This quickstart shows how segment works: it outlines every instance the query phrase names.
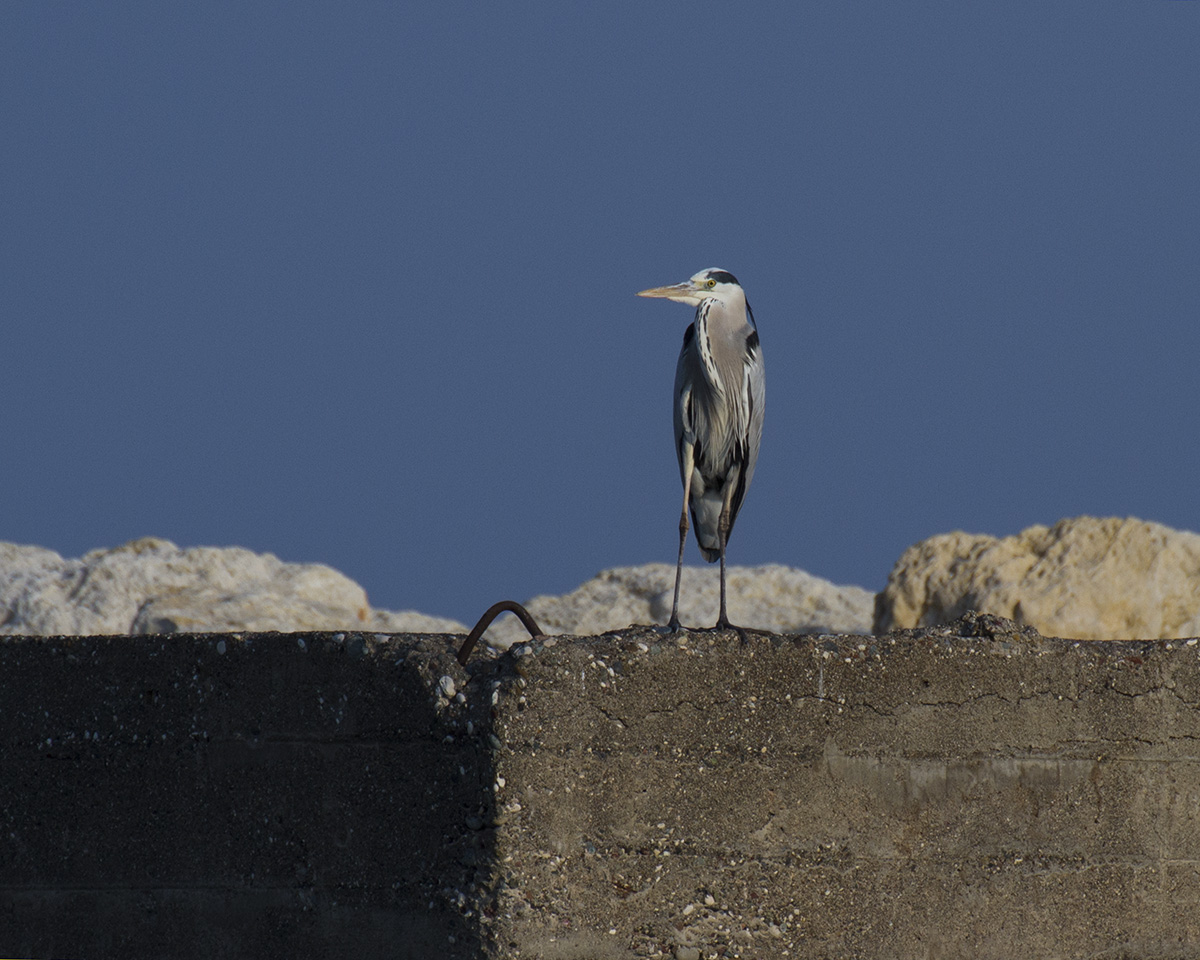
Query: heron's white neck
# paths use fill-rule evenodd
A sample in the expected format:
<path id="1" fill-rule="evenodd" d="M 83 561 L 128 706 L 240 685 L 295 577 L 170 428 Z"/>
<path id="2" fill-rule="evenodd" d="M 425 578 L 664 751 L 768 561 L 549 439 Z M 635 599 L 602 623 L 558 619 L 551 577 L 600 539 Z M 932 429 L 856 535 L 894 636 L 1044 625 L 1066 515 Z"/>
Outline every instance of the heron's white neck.
<path id="1" fill-rule="evenodd" d="M 710 298 L 702 301 L 697 308 L 695 319 L 695 336 L 694 340 L 699 355 L 701 359 L 706 379 L 710 388 L 717 393 L 723 394 L 724 390 L 722 382 L 718 372 L 713 354 L 709 324 L 709 313 L 713 306 L 720 304 L 717 300 Z"/>

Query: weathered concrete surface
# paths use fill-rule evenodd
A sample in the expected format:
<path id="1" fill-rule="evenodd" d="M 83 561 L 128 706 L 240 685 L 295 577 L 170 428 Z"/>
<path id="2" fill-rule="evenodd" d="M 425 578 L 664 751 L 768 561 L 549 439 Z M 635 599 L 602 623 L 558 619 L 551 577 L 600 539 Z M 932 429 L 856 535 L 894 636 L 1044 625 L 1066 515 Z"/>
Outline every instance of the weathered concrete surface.
<path id="1" fill-rule="evenodd" d="M 650 632 L 586 644 L 561 644 L 520 658 L 525 700 L 502 699 L 497 720 L 499 802 L 510 818 L 496 838 L 503 875 L 497 936 L 520 945 L 522 957 L 697 956 L 935 958 L 1200 956 L 1200 653 L 1186 644 L 1073 644 L 1015 632 L 1008 622 L 972 617 L 952 630 L 878 638 L 755 639 L 749 644 L 697 633 L 677 641 Z"/>
<path id="2" fill-rule="evenodd" d="M 378 638 L 368 634 L 0 640 L 0 956 L 612 957 L 1200 957 L 1200 645 L 1184 642 L 1082 644 L 1045 639 L 994 618 L 971 616 L 947 628 L 882 637 L 751 637 L 630 631 L 601 638 L 526 645 L 463 672 L 451 658 L 448 638 Z"/>

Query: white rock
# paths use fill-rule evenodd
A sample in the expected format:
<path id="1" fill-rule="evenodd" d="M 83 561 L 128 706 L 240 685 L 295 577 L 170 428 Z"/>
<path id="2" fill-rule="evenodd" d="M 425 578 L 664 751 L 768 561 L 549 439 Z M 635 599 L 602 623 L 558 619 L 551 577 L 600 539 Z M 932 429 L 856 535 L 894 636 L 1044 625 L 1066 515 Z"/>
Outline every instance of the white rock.
<path id="1" fill-rule="evenodd" d="M 729 567 L 727 581 L 729 618 L 738 625 L 777 632 L 869 633 L 875 594 L 859 587 L 834 585 L 800 570 L 779 565 L 755 567 Z M 635 624 L 665 624 L 670 615 L 675 568 L 668 563 L 610 569 L 563 596 L 537 596 L 524 605 L 547 635 L 593 635 Z M 684 567 L 679 617 L 686 627 L 711 627 L 717 619 L 719 604 L 719 567 Z M 503 615 L 485 634 L 485 641 L 501 650 L 529 636 L 515 616 Z"/>
<path id="2" fill-rule="evenodd" d="M 340 573 L 324 565 L 283 563 L 276 557 L 239 548 L 181 548 L 163 539 L 145 538 L 114 549 L 94 551 L 79 559 L 66 559 L 47 549 L 0 543 L 0 633 L 42 635 L 265 631 L 356 630 L 378 633 L 467 633 L 468 627 L 456 621 L 414 613 L 370 609 L 364 589 Z M 777 566 L 729 568 L 729 616 L 739 625 L 782 632 L 868 632 L 874 595 L 858 587 L 838 587 L 796 569 Z M 538 596 L 526 606 L 549 634 L 591 635 L 636 624 L 665 623 L 670 611 L 674 568 L 666 563 L 609 570 L 563 597 Z M 716 620 L 719 594 L 718 567 L 685 567 L 680 616 L 686 626 L 711 626 Z M 489 630 L 486 641 L 502 649 L 527 636 L 517 619 L 506 615 Z"/>
<path id="3" fill-rule="evenodd" d="M 415 611 L 400 611 L 396 612 L 379 609 L 372 609 L 369 619 L 370 629 L 382 633 L 413 634 L 465 634 L 469 632 L 469 628 L 456 620 L 428 615 Z"/>
<path id="4" fill-rule="evenodd" d="M 1200 636 L 1200 535 L 1135 519 L 1082 517 L 1061 520 L 1053 527 L 1035 526 L 1006 539 L 957 532 L 932 537 L 909 548 L 898 560 L 880 597 L 876 631 L 927 625 L 953 620 L 970 610 L 999 615 L 1033 627 L 1044 635 L 1083 639 L 1170 639 Z"/>
<path id="5" fill-rule="evenodd" d="M 393 632 L 466 632 L 461 623 L 415 614 L 371 610 L 364 590 L 349 578 L 325 565 L 286 563 L 269 554 L 257 554 L 241 548 L 181 548 L 163 539 L 143 538 L 114 549 L 93 551 L 78 559 L 66 559 L 47 549 L 0 542 L 0 634 L 65 635 L 251 631 L 358 630 Z"/>

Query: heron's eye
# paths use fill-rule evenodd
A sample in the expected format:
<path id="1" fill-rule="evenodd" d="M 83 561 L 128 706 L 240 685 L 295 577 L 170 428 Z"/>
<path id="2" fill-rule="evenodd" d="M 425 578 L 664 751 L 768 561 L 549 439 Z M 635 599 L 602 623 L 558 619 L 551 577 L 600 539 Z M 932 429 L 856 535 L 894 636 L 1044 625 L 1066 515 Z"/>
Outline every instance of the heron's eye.
<path id="1" fill-rule="evenodd" d="M 706 281 L 706 287 L 711 288 L 709 289 L 716 287 L 716 280 L 711 278 Z"/>

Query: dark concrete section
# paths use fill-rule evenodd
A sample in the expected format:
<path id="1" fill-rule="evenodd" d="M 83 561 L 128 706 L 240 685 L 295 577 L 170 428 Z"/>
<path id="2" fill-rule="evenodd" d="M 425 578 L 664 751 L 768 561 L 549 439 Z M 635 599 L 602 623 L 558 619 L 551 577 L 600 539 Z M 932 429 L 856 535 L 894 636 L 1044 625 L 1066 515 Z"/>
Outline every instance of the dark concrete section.
<path id="1" fill-rule="evenodd" d="M 477 957 L 482 949 L 476 909 L 486 902 L 492 857 L 491 758 L 486 732 L 466 734 L 468 720 L 488 707 L 446 698 L 438 683 L 446 675 L 470 694 L 467 675 L 455 662 L 446 637 L 377 642 L 372 635 L 285 635 L 64 638 L 5 638 L 0 641 L 0 954 L 7 957 Z"/>
<path id="2" fill-rule="evenodd" d="M 1200 958 L 1200 646 L 1194 641 L 1104 644 L 1049 640 L 994 618 L 971 616 L 947 628 L 882 637 L 666 636 L 644 628 L 587 640 L 539 641 L 460 669 L 448 638 L 328 634 L 0 640 L 0 957 L 151 957 L 902 958 Z"/>

